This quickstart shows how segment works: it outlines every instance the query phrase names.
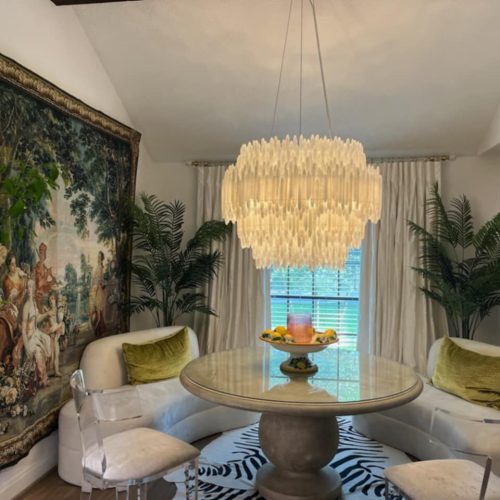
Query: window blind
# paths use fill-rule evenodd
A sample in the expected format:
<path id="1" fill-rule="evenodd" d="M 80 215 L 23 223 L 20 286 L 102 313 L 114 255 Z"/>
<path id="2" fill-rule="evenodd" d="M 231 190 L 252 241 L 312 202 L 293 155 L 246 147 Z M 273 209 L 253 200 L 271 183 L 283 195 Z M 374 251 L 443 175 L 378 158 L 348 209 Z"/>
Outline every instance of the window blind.
<path id="1" fill-rule="evenodd" d="M 327 269 L 310 270 L 293 268 L 271 270 L 271 320 L 273 328 L 279 325 L 286 325 L 288 312 L 311 314 L 314 327 L 319 330 L 334 328 L 340 335 L 350 336 L 354 339 L 357 334 L 358 328 L 360 265 L 361 249 L 351 249 L 350 253 L 343 271 Z"/>

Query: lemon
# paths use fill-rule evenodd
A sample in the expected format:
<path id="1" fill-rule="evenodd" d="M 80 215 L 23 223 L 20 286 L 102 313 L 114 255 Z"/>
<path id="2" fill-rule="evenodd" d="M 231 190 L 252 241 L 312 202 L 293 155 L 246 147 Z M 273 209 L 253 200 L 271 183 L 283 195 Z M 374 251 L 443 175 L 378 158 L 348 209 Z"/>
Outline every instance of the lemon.
<path id="1" fill-rule="evenodd" d="M 286 327 L 282 326 L 277 326 L 274 331 L 276 333 L 281 335 L 285 335 L 287 332 L 287 331 Z"/>

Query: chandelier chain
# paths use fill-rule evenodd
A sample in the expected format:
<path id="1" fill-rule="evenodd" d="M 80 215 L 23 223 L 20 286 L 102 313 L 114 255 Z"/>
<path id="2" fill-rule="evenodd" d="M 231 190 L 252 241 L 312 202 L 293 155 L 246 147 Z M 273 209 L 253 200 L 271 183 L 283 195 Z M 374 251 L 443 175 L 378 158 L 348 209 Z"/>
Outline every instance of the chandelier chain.
<path id="1" fill-rule="evenodd" d="M 281 86 L 285 55 L 287 46 L 289 31 L 292 9 L 293 4 L 293 0 L 290 0 L 289 10 L 284 43 L 283 48 L 280 69 L 277 89 L 275 99 L 273 118 L 271 133 L 271 137 L 274 136 L 275 128 L 276 126 L 277 112 L 279 96 Z"/>
<path id="2" fill-rule="evenodd" d="M 302 134 L 302 109 L 303 87 L 303 28 L 303 6 L 304 0 L 301 0 L 301 8 L 300 31 L 300 76 L 299 83 L 300 81 L 299 88 L 299 139 Z"/>
<path id="3" fill-rule="evenodd" d="M 367 221 L 377 222 L 380 218 L 381 206 L 382 178 L 377 168 L 367 164 L 362 144 L 356 140 L 334 137 L 332 127 L 315 4 L 315 0 L 309 0 L 313 16 L 324 101 L 330 136 L 311 135 L 309 139 L 302 137 L 304 4 L 308 0 L 300 0 L 300 15 L 299 137 L 287 135 L 283 140 L 275 136 L 242 145 L 235 164 L 229 166 L 225 172 L 221 192 L 221 208 L 225 222 L 236 222 L 236 229 L 242 248 L 250 248 L 257 268 L 276 267 L 315 267 L 343 268 L 350 248 L 360 248 Z M 290 5 L 273 118 L 273 134 L 275 129 L 280 90 L 294 0 L 290 0 Z"/>
<path id="4" fill-rule="evenodd" d="M 314 0 L 310 0 L 313 16 L 315 31 L 318 55 L 319 62 L 322 82 L 323 92 L 325 104 L 326 113 L 328 124 L 329 129 L 330 137 L 333 138 L 333 133 L 332 124 L 329 107 L 328 100 L 324 70 L 320 42 L 316 12 L 315 4 Z"/>

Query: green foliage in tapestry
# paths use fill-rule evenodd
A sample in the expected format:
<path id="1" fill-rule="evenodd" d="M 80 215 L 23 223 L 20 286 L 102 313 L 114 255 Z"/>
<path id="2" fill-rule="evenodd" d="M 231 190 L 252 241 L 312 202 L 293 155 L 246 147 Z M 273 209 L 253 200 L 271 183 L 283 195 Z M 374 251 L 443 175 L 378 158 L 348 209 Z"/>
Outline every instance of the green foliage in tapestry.
<path id="1" fill-rule="evenodd" d="M 57 410 L 69 397 L 68 378 L 77 366 L 85 345 L 96 338 L 124 331 L 128 325 L 128 316 L 124 307 L 129 302 L 128 255 L 131 249 L 129 206 L 133 190 L 138 134 L 98 113 L 0 54 L 0 468 L 15 462 L 27 454 L 31 446 L 54 428 Z"/>
<path id="2" fill-rule="evenodd" d="M 126 142 L 121 142 L 75 120 L 71 116 L 60 113 L 48 106 L 34 104 L 33 99 L 0 82 L 0 152 L 0 242 L 14 252 L 20 262 L 32 262 L 36 257 L 33 241 L 37 224 L 46 229 L 55 223 L 48 209 L 51 198 L 51 192 L 64 186 L 64 197 L 69 201 L 78 234 L 84 238 L 88 235 L 90 221 L 95 224 L 99 243 L 112 245 L 119 264 L 124 265 L 126 261 L 125 243 L 127 224 L 128 193 L 123 193 L 123 187 L 129 184 L 130 150 Z"/>

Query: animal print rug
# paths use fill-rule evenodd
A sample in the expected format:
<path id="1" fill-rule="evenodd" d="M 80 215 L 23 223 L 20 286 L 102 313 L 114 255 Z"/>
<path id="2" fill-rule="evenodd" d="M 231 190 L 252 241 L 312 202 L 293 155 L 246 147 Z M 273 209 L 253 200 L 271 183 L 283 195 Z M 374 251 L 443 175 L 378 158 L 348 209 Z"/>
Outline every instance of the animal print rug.
<path id="1" fill-rule="evenodd" d="M 206 446 L 201 452 L 199 474 L 199 500 L 265 500 L 255 489 L 255 478 L 257 470 L 268 461 L 260 449 L 258 435 L 258 423 L 244 428 L 226 432 Z M 383 469 L 389 466 L 411 461 L 406 454 L 363 436 L 352 427 L 350 417 L 339 417 L 340 439 L 338 452 L 329 466 L 336 468 L 342 477 L 344 499 L 349 500 L 384 499 L 384 486 Z M 166 476 L 167 481 L 176 482 L 177 490 L 175 500 L 185 499 L 184 472 L 180 470 Z"/>

